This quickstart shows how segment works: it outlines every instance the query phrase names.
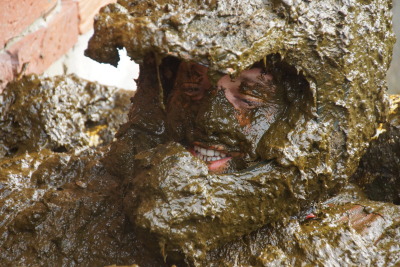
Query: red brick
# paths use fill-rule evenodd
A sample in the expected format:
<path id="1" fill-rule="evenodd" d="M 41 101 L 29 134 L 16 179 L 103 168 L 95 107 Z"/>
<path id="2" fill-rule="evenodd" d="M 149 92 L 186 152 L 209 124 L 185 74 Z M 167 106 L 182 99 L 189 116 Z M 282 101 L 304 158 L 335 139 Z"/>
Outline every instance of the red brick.
<path id="1" fill-rule="evenodd" d="M 12 80 L 14 76 L 16 66 L 16 62 L 11 55 L 5 52 L 1 53 L 0 54 L 0 94 L 6 85 L 8 81 Z"/>
<path id="2" fill-rule="evenodd" d="M 25 29 L 30 25 L 37 19 L 42 16 L 46 14 L 51 10 L 57 5 L 57 0 L 0 0 L 0 10 L 1 14 L 0 19 L 0 49 L 4 47 L 7 41 L 21 33 Z"/>
<path id="3" fill-rule="evenodd" d="M 117 1 L 115 0 L 77 0 L 79 9 L 80 26 L 79 24 L 80 33 L 82 34 L 88 31 L 93 28 L 93 23 L 94 17 L 98 12 L 100 8 L 110 3 L 114 3 Z"/>
<path id="4" fill-rule="evenodd" d="M 62 10 L 49 21 L 48 26 L 26 36 L 8 49 L 8 53 L 16 60 L 16 65 L 15 72 L 19 72 L 24 63 L 30 62 L 26 70 L 26 74 L 31 73 L 41 73 L 45 70 L 55 61 L 68 51 L 76 42 L 79 34 L 78 29 L 78 11 L 77 4 L 72 1 L 66 1 L 62 3 Z"/>

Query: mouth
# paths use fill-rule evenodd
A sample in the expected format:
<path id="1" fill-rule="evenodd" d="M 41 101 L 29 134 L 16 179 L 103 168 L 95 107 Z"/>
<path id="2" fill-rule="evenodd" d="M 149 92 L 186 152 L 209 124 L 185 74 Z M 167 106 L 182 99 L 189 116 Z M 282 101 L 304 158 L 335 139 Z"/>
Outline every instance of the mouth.
<path id="1" fill-rule="evenodd" d="M 232 159 L 233 155 L 226 151 L 222 145 L 219 145 L 207 147 L 198 142 L 195 142 L 191 151 L 194 156 L 202 160 L 207 164 L 209 171 L 217 173 L 222 173 L 229 168 L 229 161 Z"/>

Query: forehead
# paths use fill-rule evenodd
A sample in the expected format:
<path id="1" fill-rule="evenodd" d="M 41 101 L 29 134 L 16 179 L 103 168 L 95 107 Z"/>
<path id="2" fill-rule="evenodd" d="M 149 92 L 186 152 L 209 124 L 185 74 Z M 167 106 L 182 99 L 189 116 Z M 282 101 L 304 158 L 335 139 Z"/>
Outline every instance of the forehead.
<path id="1" fill-rule="evenodd" d="M 262 70 L 263 69 L 255 67 L 257 68 L 253 68 L 246 70 L 242 71 L 239 75 L 238 78 L 250 80 L 257 80 L 259 76 L 262 72 Z"/>
<path id="2" fill-rule="evenodd" d="M 208 70 L 208 68 L 202 65 L 192 62 L 181 62 L 178 69 L 178 72 L 182 74 L 190 76 L 191 75 L 203 75 L 207 74 Z"/>
<path id="3" fill-rule="evenodd" d="M 178 76 L 180 79 L 185 78 L 203 77 L 207 76 L 208 71 L 208 67 L 202 65 L 194 62 L 181 62 L 179 65 L 178 72 Z M 237 77 L 231 79 L 229 75 L 224 75 L 225 79 L 233 80 L 256 81 L 261 73 L 262 73 L 262 69 L 258 67 L 253 67 L 253 68 L 246 70 L 242 71 Z"/>

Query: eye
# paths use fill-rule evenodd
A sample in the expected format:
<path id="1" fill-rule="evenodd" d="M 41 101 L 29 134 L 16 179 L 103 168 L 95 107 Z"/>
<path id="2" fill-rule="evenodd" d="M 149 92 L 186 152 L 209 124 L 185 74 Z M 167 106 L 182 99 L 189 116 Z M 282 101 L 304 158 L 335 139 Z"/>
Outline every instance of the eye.
<path id="1" fill-rule="evenodd" d="M 243 71 L 239 76 L 232 80 L 228 75 L 223 76 L 218 82 L 218 86 L 224 90 L 227 99 L 236 109 L 251 109 L 261 107 L 267 104 L 275 94 L 275 86 L 273 83 L 273 77 L 269 74 L 262 73 L 262 69 L 258 68 L 255 68 Z"/>
<path id="2" fill-rule="evenodd" d="M 183 93 L 191 98 L 191 100 L 198 100 L 202 99 L 204 95 L 205 89 L 200 86 L 200 85 L 192 83 L 188 84 L 184 84 L 182 87 L 182 93 Z"/>
<path id="3" fill-rule="evenodd" d="M 249 109 L 256 108 L 262 106 L 265 102 L 266 97 L 265 90 L 259 83 L 243 81 L 239 86 L 239 87 L 235 95 L 236 98 L 241 101 L 240 106 L 240 108 L 245 108 Z"/>
<path id="4" fill-rule="evenodd" d="M 235 97 L 241 102 L 236 102 L 240 109 L 241 108 L 247 109 L 251 109 L 263 106 L 265 103 L 263 100 L 252 96 L 243 94 L 240 94 Z"/>
<path id="5" fill-rule="evenodd" d="M 194 96 L 198 95 L 201 90 L 199 87 L 188 87 L 184 88 L 184 93 L 189 96 Z"/>

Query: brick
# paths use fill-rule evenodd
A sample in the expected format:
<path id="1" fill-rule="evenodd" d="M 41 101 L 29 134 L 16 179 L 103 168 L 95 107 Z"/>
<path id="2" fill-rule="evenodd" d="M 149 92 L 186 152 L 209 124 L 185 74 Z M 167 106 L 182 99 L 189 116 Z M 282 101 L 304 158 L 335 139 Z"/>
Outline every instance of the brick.
<path id="1" fill-rule="evenodd" d="M 12 80 L 14 76 L 16 65 L 16 60 L 9 53 L 3 52 L 4 53 L 0 53 L 0 94 L 8 82 L 8 81 Z"/>
<path id="2" fill-rule="evenodd" d="M 77 0 L 78 4 L 79 12 L 80 23 L 79 27 L 80 31 L 81 34 L 85 33 L 94 27 L 93 26 L 94 17 L 98 12 L 100 8 L 110 3 L 114 3 L 118 1 L 114 0 Z"/>
<path id="3" fill-rule="evenodd" d="M 53 17 L 46 27 L 26 36 L 10 47 L 7 51 L 14 60 L 14 75 L 21 70 L 22 64 L 29 62 L 26 70 L 26 74 L 33 73 L 41 73 L 45 70 L 55 61 L 68 51 L 76 42 L 79 34 L 78 27 L 78 8 L 76 3 L 72 1 L 66 1 L 62 3 L 62 10 Z"/>
<path id="4" fill-rule="evenodd" d="M 19 34 L 35 21 L 35 20 L 51 11 L 57 4 L 58 0 L 0 0 L 0 8 L 1 12 L 0 21 L 0 50 L 4 47 L 7 41 Z"/>

